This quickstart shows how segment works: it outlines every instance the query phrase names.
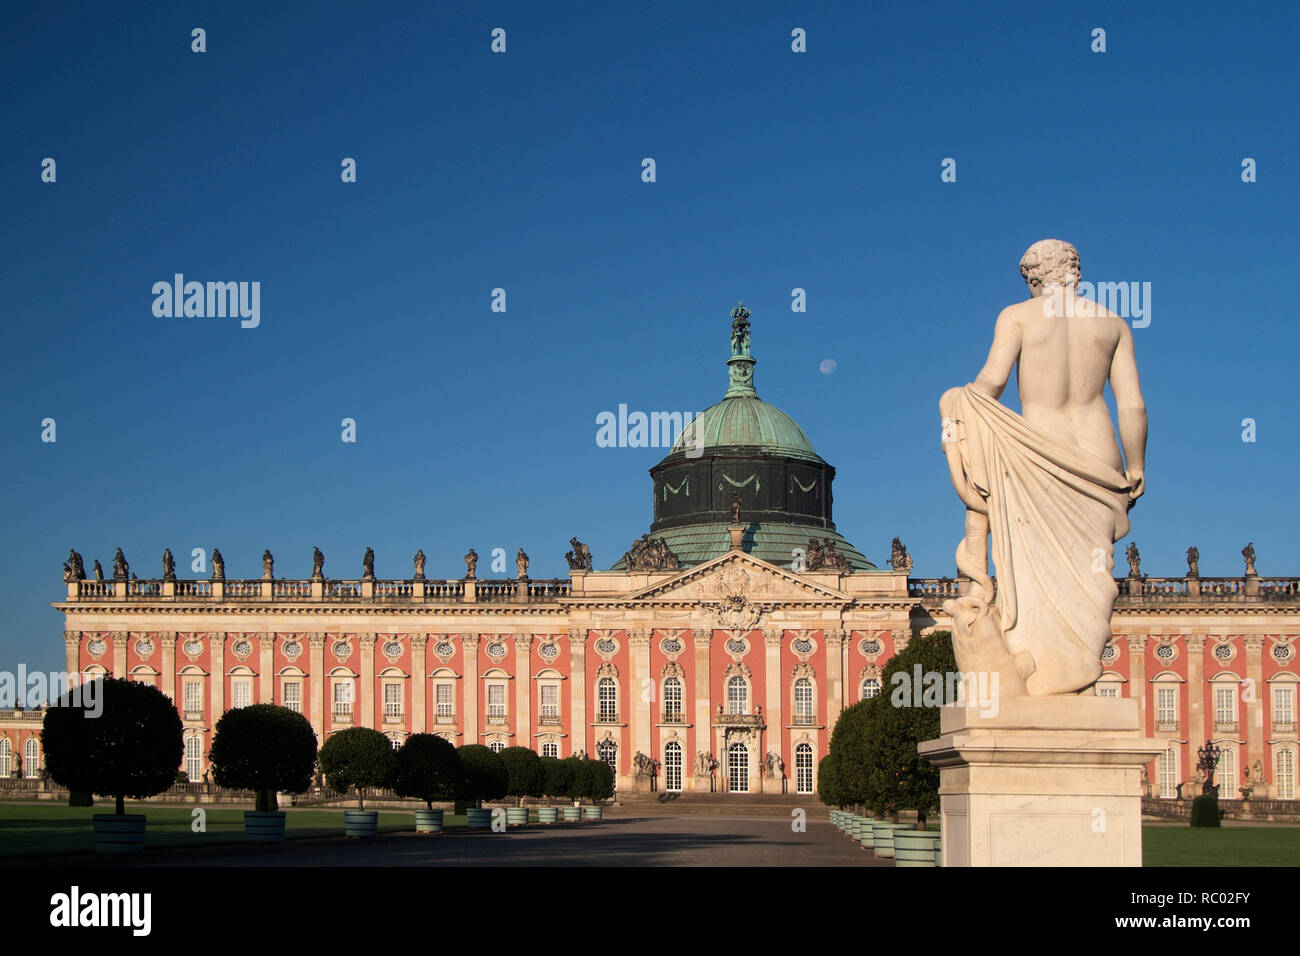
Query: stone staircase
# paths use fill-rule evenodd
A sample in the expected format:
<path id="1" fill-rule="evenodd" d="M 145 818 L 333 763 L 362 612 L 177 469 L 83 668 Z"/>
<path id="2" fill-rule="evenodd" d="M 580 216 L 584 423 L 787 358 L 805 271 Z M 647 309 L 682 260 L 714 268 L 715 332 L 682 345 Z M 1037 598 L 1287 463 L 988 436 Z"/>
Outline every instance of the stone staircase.
<path id="1" fill-rule="evenodd" d="M 812 818 L 826 817 L 829 811 L 815 794 L 744 794 L 687 792 L 678 794 L 664 793 L 617 793 L 611 812 L 626 816 L 641 815 L 702 815 L 764 817 L 789 819 L 793 809 L 802 808 Z"/>

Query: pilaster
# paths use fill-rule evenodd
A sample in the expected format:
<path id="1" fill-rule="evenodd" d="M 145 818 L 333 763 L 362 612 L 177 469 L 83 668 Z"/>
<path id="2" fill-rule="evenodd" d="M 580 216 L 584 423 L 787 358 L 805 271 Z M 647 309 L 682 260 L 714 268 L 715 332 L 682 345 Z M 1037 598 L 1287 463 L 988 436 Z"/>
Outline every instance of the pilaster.
<path id="1" fill-rule="evenodd" d="M 428 638 L 427 634 L 412 634 L 410 638 L 411 670 L 411 714 L 410 725 L 411 733 L 427 733 L 429 724 L 426 714 L 426 647 Z M 422 586 L 424 582 L 416 582 Z"/>
<path id="2" fill-rule="evenodd" d="M 1263 725 L 1264 709 L 1263 702 L 1269 691 L 1269 685 L 1263 681 L 1262 652 L 1264 641 L 1263 635 L 1249 635 L 1244 638 L 1246 653 L 1246 678 L 1254 692 L 1243 697 L 1250 697 L 1239 702 L 1239 706 L 1243 706 L 1245 711 L 1242 716 L 1246 733 L 1247 749 L 1247 767 L 1252 767 L 1257 760 L 1264 761 L 1264 729 Z"/>
<path id="3" fill-rule="evenodd" d="M 324 745 L 325 737 L 325 721 L 324 704 L 327 679 L 324 672 L 323 651 L 325 640 L 325 633 L 312 633 L 308 635 L 310 668 L 309 683 L 309 711 L 308 716 L 318 740 L 318 746 Z"/>
<path id="4" fill-rule="evenodd" d="M 275 638 L 273 633 L 259 635 L 259 668 L 258 695 L 255 702 L 259 703 L 272 704 L 276 703 L 275 697 L 274 650 Z"/>
<path id="5" fill-rule="evenodd" d="M 479 744 L 479 707 L 478 700 L 479 680 L 478 649 L 480 638 L 479 634 L 461 634 L 461 641 L 464 670 L 464 707 L 463 722 L 464 744 Z"/>
<path id="6" fill-rule="evenodd" d="M 514 638 L 515 654 L 516 697 L 515 706 L 515 723 L 516 745 L 533 748 L 531 696 L 531 654 L 532 634 L 515 634 Z"/>
<path id="7" fill-rule="evenodd" d="M 570 670 L 570 690 L 569 725 L 571 729 L 568 739 L 571 757 L 580 749 L 590 753 L 586 716 L 587 684 L 585 662 L 585 651 L 587 632 L 585 628 L 574 628 L 569 630 L 568 635 Z"/>
<path id="8" fill-rule="evenodd" d="M 375 716 L 375 655 L 376 635 L 372 633 L 358 635 L 358 645 L 361 651 L 360 664 L 360 710 L 358 725 L 373 728 L 377 727 Z"/>
<path id="9" fill-rule="evenodd" d="M 158 636 L 161 647 L 161 673 L 159 689 L 175 702 L 175 678 L 176 674 L 175 655 L 177 636 L 175 632 L 163 632 Z"/>

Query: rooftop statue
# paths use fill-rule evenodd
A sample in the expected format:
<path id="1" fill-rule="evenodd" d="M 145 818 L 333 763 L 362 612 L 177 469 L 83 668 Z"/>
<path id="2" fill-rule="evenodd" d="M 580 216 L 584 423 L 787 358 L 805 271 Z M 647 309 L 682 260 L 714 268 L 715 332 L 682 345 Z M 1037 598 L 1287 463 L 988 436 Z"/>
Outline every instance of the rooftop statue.
<path id="1" fill-rule="evenodd" d="M 1255 567 L 1256 554 L 1253 545 L 1253 541 L 1243 548 L 1241 553 L 1245 561 L 1245 576 L 1254 576 L 1258 574 Z"/>
<path id="2" fill-rule="evenodd" d="M 373 549 L 368 547 L 363 554 L 363 579 L 370 580 L 374 580 L 374 554 Z"/>
<path id="3" fill-rule="evenodd" d="M 225 574 L 224 559 L 219 549 L 214 548 L 212 554 L 212 580 L 217 581 L 225 581 Z"/>
<path id="4" fill-rule="evenodd" d="M 1126 550 L 1125 555 L 1130 568 L 1130 577 L 1140 577 L 1140 554 L 1137 546 L 1135 542 L 1131 542 Z"/>
<path id="5" fill-rule="evenodd" d="M 262 557 L 263 571 L 262 579 L 268 581 L 273 580 L 273 569 L 274 559 L 269 549 L 265 549 Z"/>
<path id="6" fill-rule="evenodd" d="M 529 562 L 529 557 L 521 547 L 517 553 L 516 559 L 517 571 L 517 579 L 526 579 Z"/>
<path id="7" fill-rule="evenodd" d="M 425 581 L 425 571 L 426 557 L 420 548 L 415 555 L 413 560 L 414 566 L 414 581 Z"/>
<path id="8" fill-rule="evenodd" d="M 174 557 L 169 548 L 165 548 L 162 558 L 163 576 L 163 581 L 175 581 L 175 568 Z"/>
<path id="9" fill-rule="evenodd" d="M 324 557 L 319 548 L 314 546 L 313 551 L 313 567 L 311 580 L 318 581 L 323 580 L 323 567 Z"/>
<path id="10" fill-rule="evenodd" d="M 1186 552 L 1186 556 L 1188 567 L 1187 577 L 1194 578 L 1199 576 L 1199 550 L 1194 546 L 1190 546 Z"/>
<path id="11" fill-rule="evenodd" d="M 591 571 L 593 567 L 591 554 L 588 546 L 575 537 L 569 540 L 574 549 L 566 553 L 566 559 L 570 570 L 580 570 Z"/>
<path id="12" fill-rule="evenodd" d="M 116 549 L 114 560 L 114 580 L 119 581 L 126 581 L 129 577 L 129 566 L 120 547 Z"/>
<path id="13" fill-rule="evenodd" d="M 891 556 L 890 560 L 892 569 L 898 571 L 911 572 L 913 565 L 913 559 L 908 553 L 906 547 L 901 541 L 900 537 L 895 537 L 892 542 L 891 547 Z"/>
<path id="14" fill-rule="evenodd" d="M 93 568 L 96 581 L 104 581 L 104 574 L 102 566 L 99 560 L 95 559 L 93 563 Z"/>
<path id="15" fill-rule="evenodd" d="M 476 576 L 476 567 L 478 556 L 475 550 L 472 547 L 463 558 L 466 564 L 466 579 L 474 579 Z"/>
<path id="16" fill-rule="evenodd" d="M 1111 637 L 1111 613 L 1118 592 L 1113 578 L 1113 545 L 1130 531 L 1128 511 L 1145 491 L 1146 411 L 1139 384 L 1131 330 L 1123 319 L 1075 293 L 1082 274 L 1076 248 L 1060 240 L 1041 240 L 1030 247 L 1019 264 L 1031 297 L 1001 311 L 987 360 L 974 383 L 947 391 L 941 398 L 942 442 L 955 490 L 966 507 L 965 536 L 955 552 L 958 570 L 973 581 L 969 594 L 943 603 L 954 622 L 954 649 L 960 670 L 999 674 L 1001 696 L 1069 694 L 1091 686 L 1101 673 L 1100 653 Z M 1022 415 L 999 403 L 1013 368 L 1017 368 Z M 1122 455 L 1103 393 L 1109 380 L 1116 402 Z M 999 604 L 995 607 L 988 565 L 989 537 L 999 582 Z"/>

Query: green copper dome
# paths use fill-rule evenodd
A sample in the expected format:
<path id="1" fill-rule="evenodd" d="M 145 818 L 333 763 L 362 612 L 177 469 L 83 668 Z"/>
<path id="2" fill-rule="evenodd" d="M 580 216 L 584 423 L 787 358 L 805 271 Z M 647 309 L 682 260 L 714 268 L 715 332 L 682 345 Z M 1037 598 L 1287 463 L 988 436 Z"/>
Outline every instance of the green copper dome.
<path id="1" fill-rule="evenodd" d="M 728 447 L 746 447 L 758 449 L 765 454 L 821 462 L 820 458 L 796 422 L 778 408 L 761 400 L 756 396 L 729 396 L 700 413 L 693 424 L 695 431 L 685 430 L 672 449 L 673 454 L 691 447 L 707 454 L 713 449 Z"/>

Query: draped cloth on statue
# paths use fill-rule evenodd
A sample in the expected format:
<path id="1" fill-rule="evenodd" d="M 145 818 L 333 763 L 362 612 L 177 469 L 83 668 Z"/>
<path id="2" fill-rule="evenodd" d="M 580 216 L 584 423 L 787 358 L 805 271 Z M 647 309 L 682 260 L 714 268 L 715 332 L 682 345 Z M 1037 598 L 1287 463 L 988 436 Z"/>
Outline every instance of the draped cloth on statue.
<path id="1" fill-rule="evenodd" d="M 984 499 L 987 504 L 993 561 L 997 578 L 997 617 L 1007 649 L 1020 661 L 1032 658 L 1032 673 L 1021 667 L 1029 695 L 1072 693 L 1093 684 L 1101 672 L 1100 653 L 1111 637 L 1111 615 L 1117 590 L 1113 577 L 1113 544 L 1128 533 L 1129 482 L 1123 474 L 1085 450 L 1053 438 L 995 400 L 968 385 L 948 391 L 940 401 L 941 415 L 955 425 L 946 437 L 956 439 L 961 468 L 959 493 Z"/>

